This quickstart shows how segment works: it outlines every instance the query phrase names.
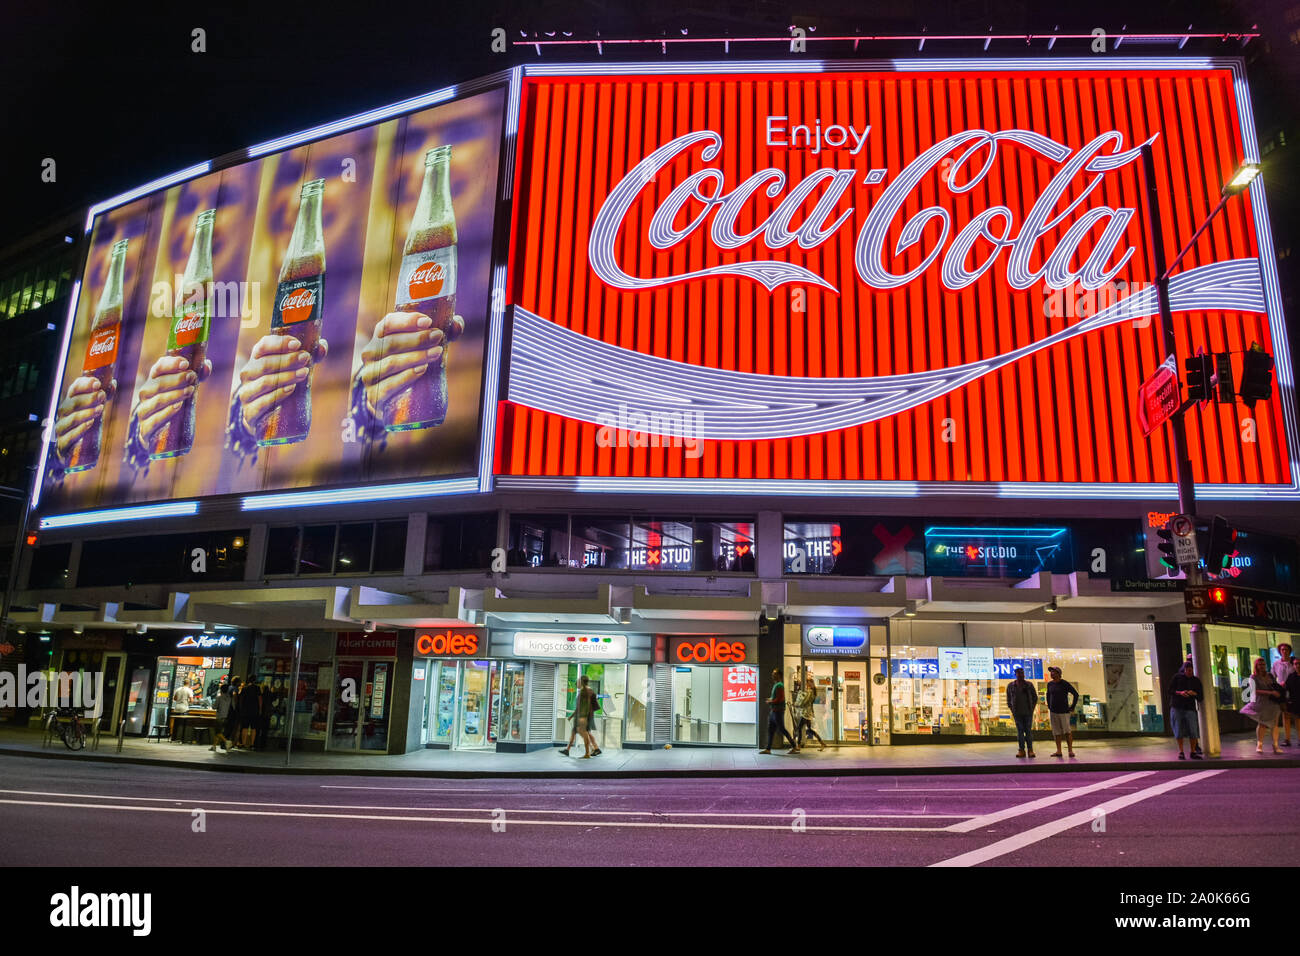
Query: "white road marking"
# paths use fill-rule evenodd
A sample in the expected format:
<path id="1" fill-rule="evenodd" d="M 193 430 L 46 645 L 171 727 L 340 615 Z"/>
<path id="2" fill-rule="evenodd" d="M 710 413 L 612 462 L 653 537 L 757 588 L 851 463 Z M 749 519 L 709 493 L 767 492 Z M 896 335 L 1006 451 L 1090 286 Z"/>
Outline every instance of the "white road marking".
<path id="1" fill-rule="evenodd" d="M 1089 785 L 1073 788 L 1057 794 L 983 815 L 952 825 L 948 829 L 954 832 L 961 833 L 983 828 L 1011 818 L 1040 810 L 1053 805 L 1101 790 L 1128 783 L 1154 773 L 1154 771 L 1141 771 L 1105 779 Z"/>
<path id="2" fill-rule="evenodd" d="M 1180 777 L 1112 800 L 993 843 L 989 845 L 931 865 L 935 867 L 971 867 L 1013 852 L 1075 827 L 1087 824 L 1103 815 L 1110 814 L 1129 806 L 1223 772 L 1223 770 L 1208 770 Z"/>
<path id="3" fill-rule="evenodd" d="M 0 789 L 0 795 L 58 797 L 92 800 L 148 801 L 181 805 L 188 808 L 206 808 L 211 806 L 264 807 L 280 809 L 302 809 L 487 813 L 502 810 L 508 813 L 672 817 L 720 817 L 792 819 L 792 811 L 785 812 L 614 810 L 563 808 L 457 807 L 349 805 L 220 800 L 183 800 L 172 797 L 158 797 L 35 791 Z M 967 819 L 972 814 L 826 813 L 806 812 L 805 818 L 828 819 Z M 96 802 L 73 805 L 96 807 Z"/>
<path id="4" fill-rule="evenodd" d="M 423 788 L 378 786 L 342 785 L 320 785 L 321 789 L 372 790 L 378 790 L 408 792 L 442 792 L 465 793 L 489 793 L 498 791 L 489 788 Z"/>
<path id="5" fill-rule="evenodd" d="M 908 792 L 940 793 L 949 792 L 1014 792 L 1037 791 L 1063 791 L 1071 788 L 1062 786 L 1060 787 L 1003 787 L 981 788 L 964 788 L 960 787 L 950 788 L 878 788 L 877 792 L 885 793 Z"/>
<path id="6" fill-rule="evenodd" d="M 758 830 L 791 831 L 790 824 L 773 825 L 763 824 L 698 823 L 645 822 L 615 820 L 603 821 L 581 820 L 553 820 L 507 819 L 508 826 L 541 826 L 603 828 L 734 830 Z M 327 819 L 489 825 L 497 821 L 490 818 L 466 818 L 294 812 L 224 809 L 204 809 L 210 815 Z M 53 801 L 33 801 L 0 799 L 0 805 L 10 805 L 129 811 L 151 813 L 193 813 L 190 807 L 156 807 L 87 803 L 69 803 Z M 944 832 L 941 828 L 929 827 L 819 826 L 806 824 L 805 831 L 844 832 Z"/>

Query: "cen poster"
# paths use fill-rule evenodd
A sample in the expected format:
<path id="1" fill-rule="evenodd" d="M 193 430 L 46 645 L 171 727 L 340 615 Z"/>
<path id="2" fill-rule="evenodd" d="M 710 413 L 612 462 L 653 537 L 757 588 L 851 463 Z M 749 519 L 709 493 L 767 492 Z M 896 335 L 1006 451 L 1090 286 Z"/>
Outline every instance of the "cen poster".
<path id="1" fill-rule="evenodd" d="M 413 479 L 455 478 L 476 475 L 492 268 L 492 245 L 506 89 L 502 87 L 272 154 L 158 192 L 96 216 L 57 405 L 43 487 L 43 510 L 58 511 L 214 495 Z"/>

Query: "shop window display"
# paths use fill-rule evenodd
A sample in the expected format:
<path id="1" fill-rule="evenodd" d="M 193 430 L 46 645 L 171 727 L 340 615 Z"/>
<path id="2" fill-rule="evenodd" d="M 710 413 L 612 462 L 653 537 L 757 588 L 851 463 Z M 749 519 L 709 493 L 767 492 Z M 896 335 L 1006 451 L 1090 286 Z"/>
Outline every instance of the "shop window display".
<path id="1" fill-rule="evenodd" d="M 1050 667 L 1057 666 L 1080 695 L 1076 713 L 1076 733 L 1103 732 L 1161 733 L 1164 727 L 1149 631 L 1134 626 L 1040 625 L 1023 634 L 1025 643 L 995 643 L 997 625 L 968 625 L 965 644 L 893 644 L 889 677 L 894 734 L 1015 737 L 1015 727 L 1006 703 L 1006 690 L 1019 666 L 1037 689 L 1040 701 L 1034 724 L 1036 730 L 1051 730 L 1045 695 Z M 897 629 L 901 635 L 926 633 L 926 624 L 914 628 L 904 625 Z M 1019 636 L 1017 625 L 1003 626 L 1002 637 Z M 946 625 L 927 625 L 932 631 Z"/>

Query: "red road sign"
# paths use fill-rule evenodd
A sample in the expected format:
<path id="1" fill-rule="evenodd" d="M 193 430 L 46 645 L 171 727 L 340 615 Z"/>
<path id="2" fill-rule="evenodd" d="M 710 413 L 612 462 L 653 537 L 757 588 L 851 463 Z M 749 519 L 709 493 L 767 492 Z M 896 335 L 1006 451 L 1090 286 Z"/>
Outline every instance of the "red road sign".
<path id="1" fill-rule="evenodd" d="M 1171 416 L 1180 406 L 1176 359 L 1171 354 L 1159 367 L 1156 372 L 1141 385 L 1138 394 L 1137 416 L 1144 435 L 1148 436 Z"/>

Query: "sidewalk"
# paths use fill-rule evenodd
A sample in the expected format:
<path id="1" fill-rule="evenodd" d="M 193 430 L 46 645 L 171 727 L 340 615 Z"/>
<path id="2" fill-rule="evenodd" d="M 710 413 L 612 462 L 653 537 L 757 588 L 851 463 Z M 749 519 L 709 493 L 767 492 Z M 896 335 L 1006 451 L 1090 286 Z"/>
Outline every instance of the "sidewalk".
<path id="1" fill-rule="evenodd" d="M 68 751 L 60 741 L 42 748 L 42 731 L 0 727 L 0 754 L 231 772 L 461 778 L 664 777 L 875 775 L 1079 771 L 1123 771 L 1182 768 L 1300 767 L 1300 745 L 1282 749 L 1285 756 L 1256 756 L 1254 735 L 1225 735 L 1220 758 L 1178 761 L 1172 738 L 1133 738 L 1076 743 L 1077 760 L 1052 758 L 1053 743 L 1039 741 L 1036 760 L 1015 758 L 1015 740 L 984 743 L 830 748 L 824 752 L 811 749 L 797 755 L 760 755 L 756 749 L 677 747 L 670 750 L 607 750 L 591 760 L 564 757 L 555 749 L 519 754 L 425 750 L 399 756 L 295 752 L 287 769 L 283 751 L 214 753 L 206 746 L 127 738 L 119 755 L 116 738 L 102 737 L 99 750 Z"/>

